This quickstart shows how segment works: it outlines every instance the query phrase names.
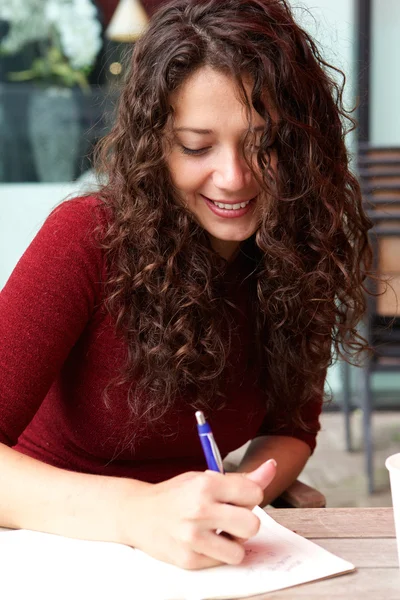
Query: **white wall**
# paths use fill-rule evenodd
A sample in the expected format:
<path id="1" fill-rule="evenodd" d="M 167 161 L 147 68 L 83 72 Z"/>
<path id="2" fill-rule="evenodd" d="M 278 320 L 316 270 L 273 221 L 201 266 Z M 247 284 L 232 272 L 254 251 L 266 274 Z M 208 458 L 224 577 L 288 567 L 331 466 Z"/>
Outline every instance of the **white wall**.
<path id="1" fill-rule="evenodd" d="M 4 286 L 15 265 L 49 213 L 57 204 L 80 187 L 77 183 L 63 184 L 42 184 L 29 183 L 25 184 L 0 184 L 0 289 Z"/>
<path id="2" fill-rule="evenodd" d="M 371 77 L 370 88 L 370 141 L 375 145 L 400 146 L 400 0 L 373 0 L 372 5 Z"/>
<path id="3" fill-rule="evenodd" d="M 298 21 L 317 42 L 324 58 L 332 65 L 341 69 L 346 75 L 346 82 L 344 98 L 347 109 L 353 108 L 355 104 L 354 60 L 357 42 L 355 34 L 355 0 L 304 0 L 300 2 L 290 0 L 294 13 Z"/>

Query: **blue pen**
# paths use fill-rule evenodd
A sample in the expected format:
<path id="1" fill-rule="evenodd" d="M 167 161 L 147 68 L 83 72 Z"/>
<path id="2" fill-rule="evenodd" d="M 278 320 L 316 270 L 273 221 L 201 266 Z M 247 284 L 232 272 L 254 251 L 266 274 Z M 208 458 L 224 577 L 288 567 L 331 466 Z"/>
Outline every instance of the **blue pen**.
<path id="1" fill-rule="evenodd" d="M 219 472 L 223 474 L 224 470 L 221 456 L 213 436 L 210 425 L 207 423 L 202 411 L 197 411 L 195 414 L 197 422 L 197 427 L 199 436 L 208 467 L 211 470 Z"/>

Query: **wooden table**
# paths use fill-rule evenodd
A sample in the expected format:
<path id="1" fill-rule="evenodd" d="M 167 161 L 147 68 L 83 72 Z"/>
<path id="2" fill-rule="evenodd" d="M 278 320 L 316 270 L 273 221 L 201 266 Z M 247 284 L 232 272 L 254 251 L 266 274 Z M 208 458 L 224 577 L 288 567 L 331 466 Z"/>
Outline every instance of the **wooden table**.
<path id="1" fill-rule="evenodd" d="M 354 564 L 357 569 L 355 572 L 278 591 L 256 596 L 258 600 L 285 599 L 296 600 L 297 598 L 325 600 L 400 600 L 400 576 L 392 508 L 329 508 L 327 509 L 267 509 L 268 513 L 280 524 L 313 541 L 327 550 Z"/>

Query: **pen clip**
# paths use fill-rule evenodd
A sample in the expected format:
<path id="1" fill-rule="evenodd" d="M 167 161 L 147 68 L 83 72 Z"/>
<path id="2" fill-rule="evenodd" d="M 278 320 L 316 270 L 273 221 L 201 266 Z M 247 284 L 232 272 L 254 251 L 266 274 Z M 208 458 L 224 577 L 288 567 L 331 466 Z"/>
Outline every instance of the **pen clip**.
<path id="1" fill-rule="evenodd" d="M 223 474 L 224 473 L 224 469 L 222 459 L 217 445 L 212 434 L 208 434 L 207 436 L 209 440 L 215 460 L 220 472 Z"/>

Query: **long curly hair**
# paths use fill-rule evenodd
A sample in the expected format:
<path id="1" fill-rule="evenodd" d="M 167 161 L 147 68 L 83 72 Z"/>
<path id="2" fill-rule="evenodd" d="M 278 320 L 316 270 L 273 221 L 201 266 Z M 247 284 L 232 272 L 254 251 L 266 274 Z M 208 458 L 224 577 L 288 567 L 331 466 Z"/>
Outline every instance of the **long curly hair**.
<path id="1" fill-rule="evenodd" d="M 224 291 L 225 261 L 212 250 L 208 236 L 178 198 L 165 161 L 165 132 L 173 115 L 169 97 L 196 70 L 207 65 L 234 78 L 247 109 L 254 107 L 266 120 L 258 156 L 257 175 L 269 196 L 256 234 L 245 243 L 246 253 L 253 259 L 249 281 L 256 383 L 265 391 L 266 404 L 273 407 L 284 400 L 293 419 L 299 419 L 300 408 L 311 398 L 320 396 L 325 373 L 334 356 L 343 352 L 352 355 L 367 347 L 355 328 L 365 309 L 364 282 L 372 261 L 367 231 L 372 224 L 363 212 L 359 185 L 350 170 L 344 135 L 355 124 L 342 105 L 342 86 L 336 82 L 338 71 L 324 61 L 314 41 L 295 21 L 286 0 L 176 0 L 160 9 L 134 48 L 129 71 L 119 101 L 115 125 L 98 149 L 97 166 L 109 178 L 99 195 L 110 217 L 102 241 L 109 269 L 105 302 L 128 349 L 127 360 L 116 383 L 131 383 L 129 402 L 134 414 L 149 423 L 157 421 L 184 396 L 193 407 L 211 410 L 224 406 L 223 375 L 229 364 L 230 342 L 234 328 L 233 308 Z M 273 141 L 270 115 L 263 99 L 266 93 L 280 115 Z M 279 159 L 272 179 L 270 166 L 272 143 Z M 243 78 L 250 76 L 253 86 L 251 98 L 246 97 Z"/>

